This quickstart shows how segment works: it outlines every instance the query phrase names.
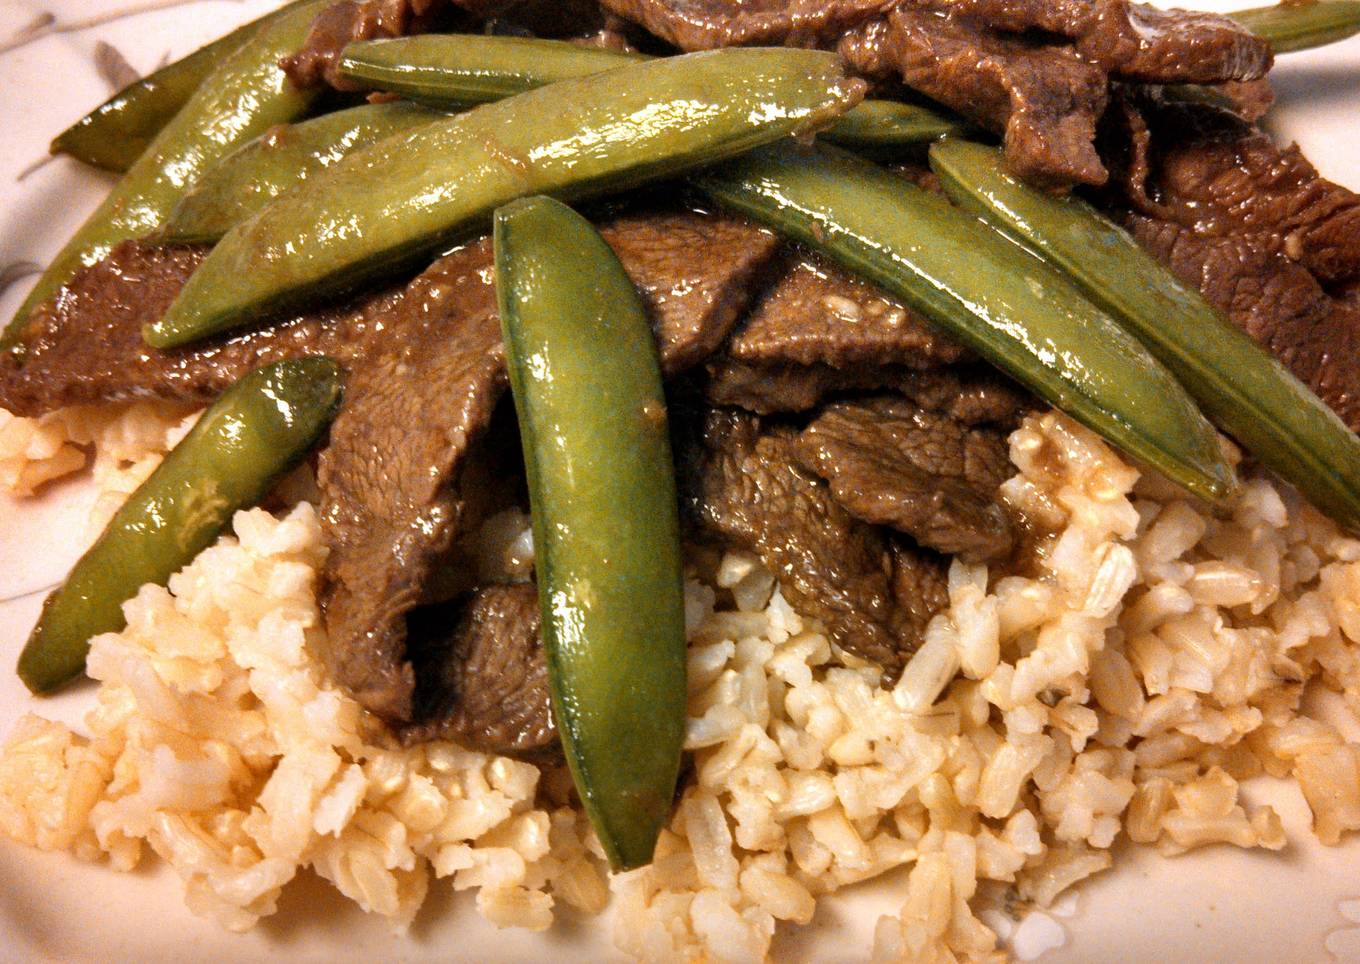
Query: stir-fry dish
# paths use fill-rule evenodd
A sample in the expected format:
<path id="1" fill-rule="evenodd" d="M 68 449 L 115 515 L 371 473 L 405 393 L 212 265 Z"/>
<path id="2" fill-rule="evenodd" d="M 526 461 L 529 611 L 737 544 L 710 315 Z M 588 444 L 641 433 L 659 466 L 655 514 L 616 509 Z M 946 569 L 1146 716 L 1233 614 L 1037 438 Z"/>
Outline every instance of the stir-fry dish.
<path id="1" fill-rule="evenodd" d="M 1238 783 L 1264 773 L 1294 779 L 1324 844 L 1360 827 L 1360 748 L 1304 709 L 1307 692 L 1329 688 L 1360 709 L 1360 199 L 1262 131 L 1273 59 L 1360 33 L 1360 1 L 1330 0 L 1214 15 L 1117 0 L 337 0 L 299 0 L 134 83 L 55 139 L 52 151 L 121 174 L 107 198 L 47 267 L 2 335 L 0 477 L 22 496 L 93 461 L 108 524 L 46 604 L 15 663 L 34 695 L 90 677 L 99 683 L 85 732 L 26 715 L 0 753 L 0 830 L 19 841 L 131 868 L 153 852 L 182 877 L 190 910 L 242 931 L 274 911 L 281 888 L 307 867 L 401 929 L 412 922 L 433 878 L 451 878 L 496 925 L 548 929 L 559 906 L 612 914 L 617 947 L 642 960 L 761 961 L 778 931 L 813 921 L 819 896 L 902 867 L 900 913 L 880 919 L 865 958 L 966 961 L 1005 955 L 982 908 L 1018 913 L 1107 868 L 1121 839 L 1175 854 L 1207 844 L 1284 848 L 1280 816 L 1240 798 Z"/>

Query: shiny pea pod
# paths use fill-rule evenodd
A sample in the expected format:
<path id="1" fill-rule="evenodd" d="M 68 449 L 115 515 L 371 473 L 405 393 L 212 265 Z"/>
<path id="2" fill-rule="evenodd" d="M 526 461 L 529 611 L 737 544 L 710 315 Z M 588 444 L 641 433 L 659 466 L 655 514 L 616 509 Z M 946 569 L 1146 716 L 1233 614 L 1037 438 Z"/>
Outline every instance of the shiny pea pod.
<path id="1" fill-rule="evenodd" d="M 64 584 L 50 595 L 18 661 L 18 676 L 33 693 L 50 693 L 83 672 L 91 637 L 125 627 L 121 605 L 147 583 L 162 585 L 217 537 L 237 510 L 257 503 L 276 479 L 305 456 L 331 419 L 341 395 L 341 372 L 333 360 L 319 357 L 274 363 L 246 375 L 221 396 L 118 511 L 94 545 L 78 560 Z"/>
<path id="2" fill-rule="evenodd" d="M 385 40 L 357 42 L 346 46 L 339 69 L 347 79 L 372 89 L 395 93 L 421 102 L 438 105 L 485 103 L 552 83 L 648 59 L 642 54 L 589 48 L 563 41 L 487 35 L 425 35 Z M 827 139 L 853 147 L 891 148 L 924 143 L 965 129 L 957 119 L 915 104 L 879 100 L 862 102 L 834 121 L 821 135 Z"/>
<path id="3" fill-rule="evenodd" d="M 8 345 L 19 338 L 23 322 L 34 307 L 54 294 L 82 267 L 98 262 L 121 240 L 143 237 L 157 228 L 181 195 L 205 169 L 239 145 L 279 123 L 290 121 L 304 112 L 316 94 L 293 87 L 277 62 L 302 44 L 317 13 L 327 5 L 327 0 L 310 0 L 271 21 L 213 71 L 51 263 L 21 307 L 0 341 Z"/>
<path id="4" fill-rule="evenodd" d="M 197 270 L 165 315 L 143 332 L 149 344 L 162 348 L 178 345 L 324 297 L 330 297 L 409 264 L 487 224 L 495 208 L 516 198 L 541 193 L 577 198 L 629 187 L 734 155 L 782 137 L 819 128 L 858 101 L 863 85 L 845 77 L 835 54 L 811 50 L 739 48 L 660 59 L 550 85 L 394 136 L 349 156 L 285 194 L 225 236 Z"/>
<path id="5" fill-rule="evenodd" d="M 1318 2 L 1285 3 L 1233 12 L 1227 15 L 1253 33 L 1268 40 L 1276 54 L 1280 54 L 1314 48 L 1343 40 L 1360 33 L 1360 0 L 1318 0 Z"/>
<path id="6" fill-rule="evenodd" d="M 626 870 L 649 862 L 674 797 L 684 732 L 686 676 L 682 574 L 677 499 L 664 396 L 653 334 L 635 288 L 610 248 L 588 222 L 557 201 L 539 197 L 517 201 L 497 211 L 494 222 L 496 285 L 514 401 L 520 425 L 532 509 L 538 586 L 554 716 L 579 795 L 614 870 Z"/>
<path id="7" fill-rule="evenodd" d="M 279 16 L 284 11 L 275 11 L 240 27 L 223 37 L 133 82 L 56 137 L 51 144 L 52 154 L 66 154 L 88 164 L 119 173 L 126 171 L 145 150 L 160 131 L 187 102 L 204 79 L 225 59 L 241 48 L 259 29 Z M 297 6 L 295 1 L 284 8 Z"/>
<path id="8" fill-rule="evenodd" d="M 802 151 L 789 147 L 758 152 L 695 177 L 692 181 L 720 203 L 807 244 L 881 286 L 1058 408 L 1199 496 L 1218 502 L 1234 491 L 1235 478 L 1220 449 L 1215 431 L 1174 377 L 1104 311 L 1082 296 L 1061 274 L 941 198 L 852 155 L 827 147 Z"/>
<path id="9" fill-rule="evenodd" d="M 1110 312 L 1171 370 L 1215 421 L 1239 440 L 1267 466 L 1305 493 L 1318 507 L 1350 529 L 1360 529 L 1360 440 L 1331 410 L 1285 368 L 1143 250 L 1129 235 L 1076 197 L 1057 198 L 1032 189 L 1006 173 L 998 150 L 966 141 L 946 141 L 932 147 L 929 159 L 950 197 L 1065 273 L 1092 300 Z"/>
<path id="10" fill-rule="evenodd" d="M 840 118 L 820 136 L 827 140 L 854 149 L 889 149 L 929 143 L 946 136 L 963 133 L 969 128 L 963 121 L 954 116 L 914 104 L 888 100 L 866 100 Z"/>
<path id="11" fill-rule="evenodd" d="M 564 80 L 580 77 L 651 59 L 645 54 L 586 47 L 563 41 L 493 35 L 427 34 L 415 36 L 351 43 L 345 47 L 339 66 L 342 76 L 369 89 L 395 93 L 411 99 L 437 105 L 487 103 Z"/>
<path id="12" fill-rule="evenodd" d="M 172 209 L 156 236 L 162 243 L 214 242 L 234 226 L 249 218 L 285 191 L 326 169 L 347 155 L 396 134 L 415 129 L 447 114 L 401 101 L 362 105 L 293 124 L 276 127 L 228 155 L 207 171 Z"/>

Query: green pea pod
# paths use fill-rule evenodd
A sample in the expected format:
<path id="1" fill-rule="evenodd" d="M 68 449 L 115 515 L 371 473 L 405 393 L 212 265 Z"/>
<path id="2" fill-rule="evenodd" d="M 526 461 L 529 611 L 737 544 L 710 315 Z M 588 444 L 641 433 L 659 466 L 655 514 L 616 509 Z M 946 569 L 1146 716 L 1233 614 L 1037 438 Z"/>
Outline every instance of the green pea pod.
<path id="1" fill-rule="evenodd" d="M 178 202 L 155 237 L 164 243 L 215 242 L 236 224 L 249 218 L 280 194 L 333 165 L 342 158 L 390 136 L 420 127 L 447 114 L 402 101 L 357 106 L 294 124 L 274 128 L 228 155 L 207 171 Z"/>
<path id="2" fill-rule="evenodd" d="M 803 152 L 790 148 L 758 152 L 694 178 L 694 183 L 721 203 L 809 245 L 884 288 L 1059 409 L 1203 498 L 1219 501 L 1233 492 L 1235 481 L 1212 428 L 1174 377 L 1112 318 L 1081 295 L 1060 273 L 939 197 L 843 151 L 823 147 Z"/>
<path id="3" fill-rule="evenodd" d="M 653 59 L 643 54 L 587 47 L 563 41 L 492 35 L 448 34 L 426 34 L 399 38 L 351 43 L 344 49 L 339 68 L 343 77 L 367 88 L 399 94 L 410 99 L 437 105 L 490 103 L 538 87 Z"/>
<path id="4" fill-rule="evenodd" d="M 929 159 L 950 197 L 1065 273 L 1087 297 L 1111 313 L 1172 371 L 1213 419 L 1237 438 L 1266 465 L 1306 494 L 1318 507 L 1351 529 L 1360 528 L 1360 440 L 1332 411 L 1284 367 L 1145 252 L 1126 233 L 1077 197 L 1054 197 L 1028 187 L 1005 172 L 998 150 L 956 139 L 932 146 Z"/>
<path id="5" fill-rule="evenodd" d="M 820 136 L 827 140 L 854 149 L 890 149 L 928 143 L 945 136 L 964 133 L 969 127 L 955 116 L 914 104 L 888 100 L 866 100 L 840 118 Z"/>
<path id="6" fill-rule="evenodd" d="M 51 296 L 82 267 L 99 262 L 118 241 L 142 237 L 156 229 L 187 187 L 209 166 L 241 144 L 275 125 L 301 116 L 316 94 L 293 87 L 278 65 L 279 59 L 301 46 L 317 13 L 327 5 L 327 0 L 309 0 L 271 22 L 212 72 L 47 268 L 5 332 L 0 344 L 9 345 L 19 338 L 23 322 L 34 307 Z"/>
<path id="7" fill-rule="evenodd" d="M 143 333 L 154 347 L 172 347 L 344 291 L 410 264 L 487 223 L 495 207 L 538 192 L 577 198 L 621 189 L 734 155 L 782 137 L 819 128 L 859 100 L 863 84 L 846 78 L 835 54 L 812 50 L 737 48 L 660 59 L 550 85 L 388 139 L 349 156 L 285 194 L 227 234 L 197 270 L 166 314 Z"/>
<path id="8" fill-rule="evenodd" d="M 493 101 L 541 86 L 649 59 L 641 54 L 589 48 L 563 41 L 488 35 L 427 35 L 359 42 L 346 46 L 340 65 L 342 74 L 353 82 L 433 105 L 463 105 Z M 886 148 L 923 143 L 964 129 L 962 122 L 921 106 L 891 101 L 867 101 L 850 109 L 823 132 L 825 138 L 848 146 Z"/>
<path id="9" fill-rule="evenodd" d="M 649 862 L 674 797 L 684 733 L 686 664 L 681 554 L 675 479 L 659 365 L 650 325 L 635 288 L 612 251 L 589 223 L 559 202 L 540 197 L 515 202 L 495 212 L 494 237 L 497 292 L 513 395 L 520 425 L 532 509 L 539 597 L 554 716 L 580 798 L 614 869 L 626 870 Z"/>
<path id="10" fill-rule="evenodd" d="M 246 375 L 219 398 L 116 514 L 98 540 L 75 565 L 64 584 L 47 597 L 42 613 L 19 658 L 17 672 L 33 693 L 50 693 L 82 673 L 91 637 L 125 627 L 122 605 L 146 583 L 162 584 L 217 538 L 237 510 L 257 503 L 277 478 L 303 458 L 325 428 L 338 405 L 341 391 L 341 371 L 331 359 L 316 357 L 275 363 Z"/>
<path id="11" fill-rule="evenodd" d="M 1340 41 L 1360 33 L 1360 0 L 1318 0 L 1318 2 L 1284 3 L 1228 13 L 1228 16 L 1253 33 L 1268 40 L 1276 54 L 1280 54 L 1313 48 Z"/>
<path id="12" fill-rule="evenodd" d="M 282 14 L 280 10 L 257 19 L 132 83 L 56 137 L 50 145 L 53 154 L 63 153 L 89 164 L 118 173 L 126 171 L 146 149 L 158 133 L 178 112 L 215 67 L 238 50 L 262 27 Z M 283 10 L 298 5 L 296 0 Z"/>

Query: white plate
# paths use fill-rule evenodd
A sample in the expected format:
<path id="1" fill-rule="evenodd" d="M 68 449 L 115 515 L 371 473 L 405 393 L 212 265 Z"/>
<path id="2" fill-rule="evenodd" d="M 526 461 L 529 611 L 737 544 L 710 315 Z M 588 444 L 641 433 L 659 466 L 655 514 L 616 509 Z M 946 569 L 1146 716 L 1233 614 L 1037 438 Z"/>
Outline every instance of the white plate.
<path id="1" fill-rule="evenodd" d="M 478 916 L 469 900 L 437 882 L 410 935 L 400 939 L 310 875 L 286 888 L 279 913 L 247 936 L 230 935 L 188 913 L 173 873 L 157 867 L 126 876 L 61 855 L 39 854 L 0 840 L 0 959 L 83 961 L 433 960 L 452 961 L 602 960 L 614 958 L 605 924 L 568 918 L 547 937 L 496 929 Z M 1360 837 L 1331 849 L 1319 846 L 1307 832 L 1308 814 L 1296 787 L 1262 779 L 1247 788 L 1252 803 L 1272 802 L 1283 815 L 1292 843 L 1282 854 L 1246 853 L 1220 846 L 1166 861 L 1145 848 L 1122 847 L 1114 870 L 1091 881 L 1051 913 L 1031 915 L 1009 938 L 1013 952 L 1025 959 L 1076 961 L 1166 958 L 1205 961 L 1360 961 Z M 63 158 L 29 171 L 44 156 L 51 137 L 111 92 L 93 63 L 96 43 L 109 43 L 142 73 L 269 9 L 276 0 L 0 0 L 0 265 L 48 261 L 106 190 L 110 179 Z M 91 700 L 89 686 L 44 702 L 30 698 L 9 669 L 40 607 L 43 589 L 58 581 L 83 548 L 88 487 L 79 481 L 53 487 L 40 499 L 20 502 L 0 495 L 0 614 L 0 735 L 28 710 L 76 724 Z M 1280 101 L 1268 125 L 1282 139 L 1297 139 L 1325 175 L 1360 190 L 1360 44 L 1360 38 L 1325 50 L 1287 56 L 1273 74 Z M 873 922 L 879 913 L 896 913 L 903 898 L 903 879 L 897 875 L 823 901 L 814 924 L 796 933 L 782 932 L 774 948 L 780 960 L 849 961 L 867 958 Z M 42 37 L 18 46 L 8 39 L 49 14 L 53 20 Z M 9 318 L 25 286 L 19 283 L 0 299 L 0 318 Z"/>

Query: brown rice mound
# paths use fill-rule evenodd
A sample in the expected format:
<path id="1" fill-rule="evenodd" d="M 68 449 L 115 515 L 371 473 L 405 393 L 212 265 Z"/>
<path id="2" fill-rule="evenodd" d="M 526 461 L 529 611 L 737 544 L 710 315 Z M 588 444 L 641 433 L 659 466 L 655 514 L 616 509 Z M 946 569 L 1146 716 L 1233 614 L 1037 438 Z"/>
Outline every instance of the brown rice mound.
<path id="1" fill-rule="evenodd" d="M 30 715 L 17 726 L 0 758 L 0 829 L 20 842 L 132 869 L 150 848 L 180 874 L 190 909 L 240 931 L 273 911 L 281 887 L 309 866 L 362 906 L 404 928 L 419 909 L 432 875 L 477 892 L 477 908 L 498 925 L 549 928 L 559 901 L 593 914 L 612 903 L 615 944 L 640 960 L 765 960 L 779 922 L 809 923 L 821 894 L 907 866 L 900 914 L 877 922 L 874 959 L 968 960 L 1002 956 L 995 933 L 979 920 L 980 893 L 1001 893 L 1010 906 L 1048 905 L 1069 886 L 1111 865 L 1111 846 L 1121 834 L 1171 855 L 1210 843 L 1279 849 L 1286 843 L 1277 814 L 1239 801 L 1239 781 L 1264 773 L 1296 779 L 1325 844 L 1360 826 L 1360 748 L 1300 709 L 1310 682 L 1334 689 L 1360 712 L 1360 547 L 1285 487 L 1253 471 L 1229 509 L 1214 514 L 1162 480 L 1141 475 L 1092 434 L 1052 412 L 1031 417 L 1010 438 L 1017 473 L 1004 493 L 1042 532 L 1020 574 L 953 563 L 950 601 L 894 689 L 877 687 L 878 673 L 833 648 L 817 624 L 794 613 L 756 557 L 734 552 L 687 575 L 691 776 L 651 867 L 610 879 L 565 774 L 436 743 L 402 751 L 372 744 L 359 707 L 324 677 L 312 655 L 323 638 L 314 589 L 324 555 L 314 506 L 304 501 L 279 518 L 259 509 L 238 514 L 233 530 L 162 588 L 147 586 L 126 607 L 128 629 L 94 640 L 88 670 L 101 683 L 85 736 Z M 107 463 L 116 499 L 183 430 L 185 412 L 138 405 L 114 415 L 69 414 L 40 423 L 0 415 L 0 482 L 22 491 L 81 466 L 89 445 Z M 524 576 L 527 518 L 498 517 L 479 567 Z"/>

